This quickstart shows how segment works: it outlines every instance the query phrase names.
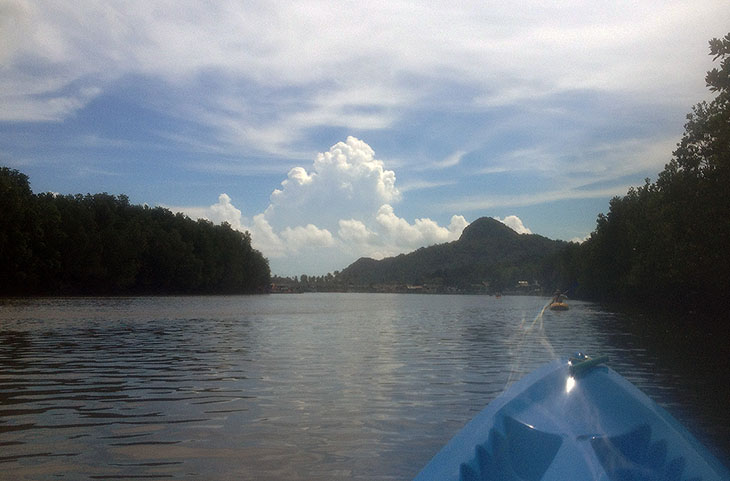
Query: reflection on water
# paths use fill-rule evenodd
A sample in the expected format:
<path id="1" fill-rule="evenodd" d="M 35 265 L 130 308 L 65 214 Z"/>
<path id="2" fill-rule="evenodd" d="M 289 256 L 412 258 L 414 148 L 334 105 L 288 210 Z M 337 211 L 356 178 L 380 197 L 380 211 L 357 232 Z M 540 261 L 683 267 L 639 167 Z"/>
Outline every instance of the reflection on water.
<path id="1" fill-rule="evenodd" d="M 589 304 L 573 302 L 569 312 L 541 312 L 547 299 L 523 297 L 313 294 L 284 296 L 97 299 L 54 299 L 6 302 L 0 306 L 0 466 L 3 479 L 257 479 L 278 480 L 409 479 L 469 419 L 511 383 L 544 362 L 579 351 L 611 356 L 611 365 L 681 417 L 688 409 L 675 401 L 678 382 L 630 337 L 615 332 L 614 317 Z"/>

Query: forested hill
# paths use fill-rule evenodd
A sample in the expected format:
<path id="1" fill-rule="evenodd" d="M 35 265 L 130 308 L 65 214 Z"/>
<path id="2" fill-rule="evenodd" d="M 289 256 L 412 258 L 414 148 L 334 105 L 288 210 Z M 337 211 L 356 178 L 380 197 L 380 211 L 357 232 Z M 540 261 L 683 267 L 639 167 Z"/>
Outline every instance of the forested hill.
<path id="1" fill-rule="evenodd" d="M 686 117 L 685 131 L 671 158 L 655 182 L 646 181 L 643 186 L 630 188 L 626 196 L 612 198 L 608 214 L 598 216 L 596 228 L 587 241 L 581 244 L 556 242 L 536 236 L 518 235 L 496 221 L 482 218 L 470 225 L 456 242 L 422 249 L 410 254 L 382 260 L 361 259 L 340 273 L 352 284 L 401 282 L 418 283 L 440 278 L 447 285 L 469 282 L 489 281 L 494 286 L 510 286 L 519 278 L 530 281 L 537 278 L 545 288 L 570 289 L 572 297 L 662 309 L 674 313 L 705 313 L 703 325 L 713 322 L 724 329 L 730 307 L 727 290 L 730 285 L 730 131 L 730 33 L 723 38 L 710 40 L 710 54 L 720 67 L 708 71 L 705 79 L 709 90 L 715 94 L 715 99 L 698 103 Z"/>
<path id="2" fill-rule="evenodd" d="M 270 274 L 268 261 L 252 247 L 249 233 L 238 232 L 226 224 L 216 225 L 204 220 L 194 221 L 181 214 L 174 214 L 167 209 L 130 205 L 127 197 L 105 194 L 62 196 L 46 193 L 36 195 L 32 193 L 27 176 L 13 169 L 0 167 L 0 295 L 78 295 L 251 293 L 268 289 Z"/>
<path id="3" fill-rule="evenodd" d="M 354 286 L 365 286 L 373 284 L 416 284 L 433 283 L 449 287 L 466 288 L 471 285 L 487 283 L 493 291 L 514 286 L 520 280 L 527 280 L 531 283 L 543 277 L 545 262 L 565 246 L 565 242 L 551 240 L 535 234 L 520 234 L 495 219 L 483 217 L 469 224 L 457 241 L 421 248 L 413 252 L 377 261 L 369 258 L 362 258 L 345 268 L 337 278 Z"/>

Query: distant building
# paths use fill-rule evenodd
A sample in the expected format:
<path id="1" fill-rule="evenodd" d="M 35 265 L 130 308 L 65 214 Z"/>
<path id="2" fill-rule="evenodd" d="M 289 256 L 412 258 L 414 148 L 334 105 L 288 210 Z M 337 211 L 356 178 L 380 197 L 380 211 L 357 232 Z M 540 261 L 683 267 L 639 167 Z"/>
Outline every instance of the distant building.
<path id="1" fill-rule="evenodd" d="M 271 284 L 270 287 L 270 292 L 273 293 L 293 293 L 293 292 L 292 288 L 288 285 L 282 284 Z"/>

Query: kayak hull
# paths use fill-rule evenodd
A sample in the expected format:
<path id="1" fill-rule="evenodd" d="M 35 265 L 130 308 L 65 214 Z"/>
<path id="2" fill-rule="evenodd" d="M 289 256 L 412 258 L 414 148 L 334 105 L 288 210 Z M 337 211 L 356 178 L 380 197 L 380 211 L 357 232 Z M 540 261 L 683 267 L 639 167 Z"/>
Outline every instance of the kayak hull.
<path id="1" fill-rule="evenodd" d="M 555 361 L 528 375 L 491 403 L 470 422 L 423 469 L 413 481 L 540 480 L 546 481 L 582 480 L 667 479 L 728 480 L 730 474 L 683 426 L 628 381 L 606 366 L 594 366 L 578 374 L 568 361 Z"/>

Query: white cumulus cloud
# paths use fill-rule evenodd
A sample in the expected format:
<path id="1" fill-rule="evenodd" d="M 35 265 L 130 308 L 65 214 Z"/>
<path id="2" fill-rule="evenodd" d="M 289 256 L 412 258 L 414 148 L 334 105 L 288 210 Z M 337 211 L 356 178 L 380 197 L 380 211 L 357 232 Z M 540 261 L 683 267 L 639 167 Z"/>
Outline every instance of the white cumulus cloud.
<path id="1" fill-rule="evenodd" d="M 312 224 L 335 231 L 338 227 L 338 220 L 353 218 L 358 219 L 373 214 L 382 204 L 398 201 L 402 195 L 395 186 L 396 177 L 394 172 L 385 168 L 384 162 L 375 158 L 373 149 L 363 141 L 350 136 L 345 142 L 339 142 L 330 148 L 329 152 L 319 153 L 309 171 L 302 167 L 296 167 L 290 170 L 287 177 L 281 184 L 281 188 L 274 191 L 270 198 L 270 204 L 265 213 L 267 219 L 275 228 L 282 229 L 288 226 L 300 225 L 303 219 Z"/>
<path id="2" fill-rule="evenodd" d="M 462 216 L 453 216 L 449 227 L 441 227 L 434 221 L 428 218 L 418 218 L 412 225 L 405 219 L 399 217 L 395 214 L 392 206 L 385 204 L 379 209 L 375 218 L 381 229 L 382 235 L 391 241 L 392 245 L 412 250 L 421 246 L 447 242 L 458 238 L 463 230 L 468 224 Z"/>
<path id="3" fill-rule="evenodd" d="M 320 229 L 310 223 L 305 226 L 287 227 L 280 235 L 286 242 L 291 253 L 296 253 L 301 249 L 306 248 L 331 247 L 334 243 L 334 239 L 331 233 L 325 229 Z"/>
<path id="4" fill-rule="evenodd" d="M 510 215 L 502 219 L 496 216 L 495 219 L 501 222 L 520 234 L 532 234 L 532 231 L 524 225 L 521 219 L 515 215 Z"/>
<path id="5" fill-rule="evenodd" d="M 232 200 L 226 193 L 221 193 L 218 198 L 218 203 L 205 207 L 163 206 L 175 212 L 181 212 L 193 219 L 205 219 L 217 224 L 227 222 L 232 228 L 242 231 L 246 230 L 245 223 L 245 219 L 243 218 L 242 211 L 233 205 Z"/>
<path id="6" fill-rule="evenodd" d="M 338 237 L 344 242 L 361 246 L 370 244 L 377 238 L 377 234 L 372 231 L 361 221 L 354 219 L 340 219 L 339 224 Z"/>
<path id="7" fill-rule="evenodd" d="M 374 151 L 367 143 L 354 137 L 348 137 L 345 142 L 338 142 L 326 152 L 318 154 L 309 168 L 299 166 L 291 169 L 279 188 L 272 192 L 269 205 L 264 212 L 253 215 L 249 222 L 226 193 L 220 195 L 217 203 L 207 207 L 171 208 L 195 218 L 205 218 L 217 223 L 228 222 L 234 228 L 251 232 L 253 245 L 271 260 L 272 272 L 283 275 L 320 274 L 344 268 L 361 256 L 381 258 L 411 251 L 420 247 L 456 240 L 468 223 L 463 216 L 453 215 L 448 226 L 442 226 L 430 218 L 420 218 L 410 221 L 397 215 L 393 205 L 402 198 L 396 184 L 395 172 L 385 168 L 385 163 L 375 157 Z"/>
<path id="8" fill-rule="evenodd" d="M 392 204 L 400 200 L 401 194 L 395 185 L 395 173 L 385 168 L 384 162 L 375 158 L 373 149 L 366 142 L 349 136 L 345 142 L 338 142 L 327 152 L 318 154 L 309 169 L 302 167 L 292 168 L 280 188 L 272 192 L 269 205 L 264 212 L 253 215 L 249 221 L 226 193 L 220 194 L 217 203 L 205 208 L 171 208 L 195 218 L 205 218 L 216 223 L 227 222 L 234 228 L 251 232 L 254 247 L 270 259 L 273 273 L 281 275 L 322 274 L 343 268 L 363 256 L 379 259 L 413 251 L 421 247 L 457 240 L 469 223 L 462 215 L 453 215 L 448 225 L 442 225 L 430 218 L 417 218 L 412 221 L 398 215 Z M 516 214 L 502 218 L 494 217 L 521 235 L 533 233 Z"/>
<path id="9" fill-rule="evenodd" d="M 227 194 L 223 193 L 219 195 L 219 202 L 210 207 L 210 218 L 218 223 L 223 222 L 229 223 L 234 229 L 241 230 L 242 228 L 242 212 L 231 203 L 231 199 Z"/>

